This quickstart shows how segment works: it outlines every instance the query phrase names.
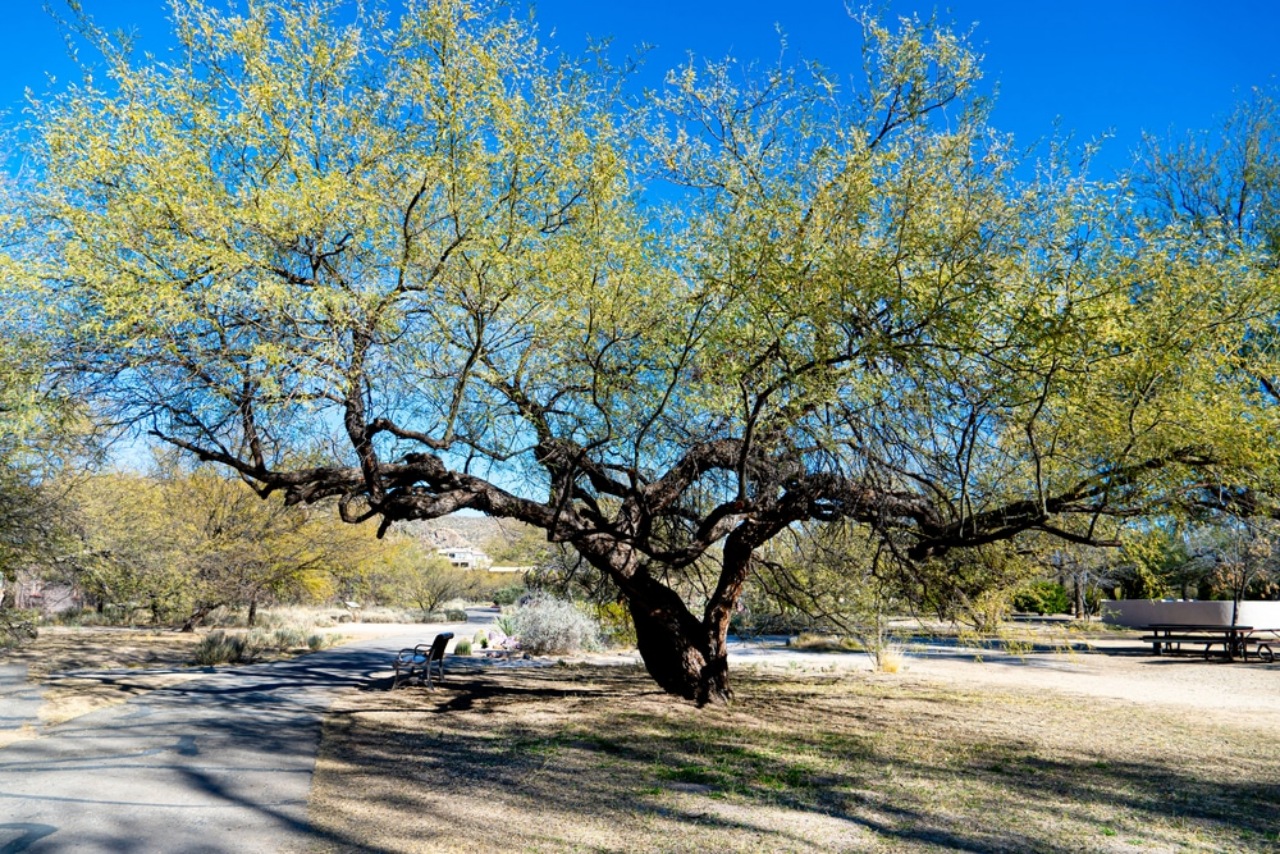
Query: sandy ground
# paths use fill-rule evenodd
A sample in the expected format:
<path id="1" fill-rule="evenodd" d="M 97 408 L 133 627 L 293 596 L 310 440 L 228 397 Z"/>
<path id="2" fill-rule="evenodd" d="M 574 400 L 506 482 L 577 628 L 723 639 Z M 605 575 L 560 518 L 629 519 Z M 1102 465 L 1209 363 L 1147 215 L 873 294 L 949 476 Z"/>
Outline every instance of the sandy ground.
<path id="1" fill-rule="evenodd" d="M 1135 641 L 1096 641 L 1092 651 L 1040 653 L 1018 656 L 991 652 L 918 648 L 903 654 L 901 673 L 913 677 L 971 688 L 983 685 L 1014 691 L 1052 691 L 1084 697 L 1112 699 L 1130 703 L 1188 707 L 1273 716 L 1280 722 L 1280 663 L 1206 661 L 1197 656 L 1152 656 L 1149 646 Z M 731 656 L 731 667 L 752 667 L 768 671 L 872 670 L 869 657 L 855 653 L 816 653 L 746 649 Z"/>
<path id="2" fill-rule="evenodd" d="M 902 649 L 901 672 L 905 677 L 971 688 L 985 685 L 1014 692 L 1048 690 L 1069 695 L 1116 700 L 1129 703 L 1213 710 L 1280 721 L 1280 663 L 1206 661 L 1197 656 L 1155 656 L 1135 638 L 1091 641 L 1089 650 L 1033 653 L 1021 655 L 935 645 L 913 645 Z M 130 645 L 122 645 L 113 637 L 101 655 L 105 660 L 84 661 L 95 673 L 57 672 L 64 668 L 53 665 L 53 673 L 42 673 L 44 701 L 39 723 L 46 725 L 73 718 L 104 703 L 202 675 L 200 669 L 171 668 L 184 651 L 168 649 L 175 637 L 170 633 L 132 633 Z M 734 643 L 731 648 L 731 671 L 818 673 L 873 670 L 870 657 L 862 653 L 804 651 L 787 648 L 780 638 L 754 643 Z M 418 624 L 347 623 L 326 630 L 356 640 L 420 635 L 425 642 L 443 627 Z M 504 668 L 549 666 L 564 659 L 506 660 L 477 653 L 456 663 Z M 638 655 L 632 652 L 573 656 L 570 660 L 590 664 L 639 664 Z M 17 693 L 1 692 L 15 718 L 1 742 L 31 735 L 14 731 L 20 719 L 36 717 L 16 708 Z M 461 637 L 493 620 L 487 610 L 472 613 L 468 626 L 449 625 Z M 104 668 L 129 666 L 128 678 L 104 679 Z M 41 706 L 30 683 L 25 690 L 32 709 Z M 15 690 L 24 681 L 17 671 L 9 673 Z M 54 630 L 51 634 L 77 635 L 79 630 Z"/>
<path id="3" fill-rule="evenodd" d="M 1008 655 L 938 643 L 906 646 L 897 673 L 874 673 L 865 653 L 800 651 L 778 643 L 734 644 L 730 658 L 737 701 L 700 710 L 660 694 L 636 668 L 590 666 L 634 662 L 635 655 L 599 655 L 531 660 L 454 659 L 452 677 L 437 690 L 365 691 L 342 697 L 329 717 L 311 792 L 309 818 L 334 839 L 364 839 L 365 847 L 320 844 L 306 851 L 454 852 L 502 848 L 547 851 L 871 851 L 1039 851 L 1047 854 L 1278 850 L 1276 757 L 1280 756 L 1280 664 L 1209 662 L 1190 656 L 1157 659 L 1136 638 L 1092 641 L 1095 650 Z"/>
<path id="4" fill-rule="evenodd" d="M 1205 709 L 1275 718 L 1280 725 L 1280 663 L 1207 661 L 1196 655 L 1156 656 L 1135 637 L 1131 639 L 1089 641 L 1091 649 L 1012 655 L 984 650 L 915 645 L 903 650 L 901 672 L 906 676 L 971 688 L 983 685 L 1011 691 L 1053 691 L 1071 695 L 1124 701 L 1129 703 Z M 873 670 L 869 655 L 850 652 L 814 652 L 789 649 L 777 639 L 754 643 L 734 643 L 731 648 L 731 670 L 755 669 L 760 671 L 812 673 Z M 434 632 L 430 627 L 389 624 L 360 623 L 343 625 L 332 630 L 354 637 L 374 637 L 420 631 L 427 640 Z M 628 664 L 641 662 L 635 653 L 573 656 L 572 660 L 592 664 Z M 470 660 L 500 667 L 541 666 L 555 663 L 556 659 L 506 661 L 474 657 Z"/>
<path id="5" fill-rule="evenodd" d="M 1180 706 L 1273 716 L 1280 722 L 1280 664 L 1206 661 L 1196 657 L 1152 656 L 1147 647 L 1136 647 L 1132 644 L 1115 644 L 1092 653 L 1031 655 L 1024 658 L 1008 656 L 986 656 L 979 660 L 933 656 L 911 657 L 905 670 L 914 675 L 972 686 L 982 684 L 1012 690 L 1050 690 L 1083 696 L 1118 700 L 1130 703 Z"/>

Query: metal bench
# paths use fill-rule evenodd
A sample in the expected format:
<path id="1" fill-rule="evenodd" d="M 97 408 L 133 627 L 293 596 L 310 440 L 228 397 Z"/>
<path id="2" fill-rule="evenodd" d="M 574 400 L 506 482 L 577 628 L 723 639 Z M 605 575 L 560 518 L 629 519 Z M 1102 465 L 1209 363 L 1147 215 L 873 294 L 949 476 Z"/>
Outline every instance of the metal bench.
<path id="1" fill-rule="evenodd" d="M 403 681 L 408 681 L 416 675 L 419 683 L 425 683 L 428 688 L 433 688 L 432 679 L 434 673 L 437 683 L 443 679 L 443 663 L 446 644 L 455 636 L 450 632 L 444 632 L 437 635 L 430 644 L 419 644 L 411 649 L 402 649 L 396 656 L 394 663 L 395 676 L 391 687 L 393 691 Z"/>

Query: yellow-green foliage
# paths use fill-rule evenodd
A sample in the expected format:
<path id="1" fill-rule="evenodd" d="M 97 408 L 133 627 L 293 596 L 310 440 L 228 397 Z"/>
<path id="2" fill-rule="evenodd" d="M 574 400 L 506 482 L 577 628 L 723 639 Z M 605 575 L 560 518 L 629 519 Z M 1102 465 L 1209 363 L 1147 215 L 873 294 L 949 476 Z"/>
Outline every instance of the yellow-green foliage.
<path id="1" fill-rule="evenodd" d="M 1280 410 L 1273 397 L 1280 276 L 1266 243 L 1213 224 L 1153 215 L 1132 184 L 1090 180 L 1064 145 L 1023 169 L 1014 142 L 990 126 L 976 51 L 953 31 L 909 17 L 892 26 L 863 17 L 865 77 L 854 85 L 809 66 L 744 73 L 739 63 L 691 60 L 635 111 L 621 108 L 614 79 L 586 62 L 545 54 L 530 23 L 479 0 L 410 3 L 394 15 L 374 5 L 261 0 L 234 14 L 197 0 L 174 0 L 179 48 L 166 63 L 127 55 L 104 40 L 104 75 L 31 105 L 26 246 L 2 261 L 6 282 L 46 310 L 62 362 L 102 388 L 104 412 L 151 422 L 166 438 L 303 504 L 330 496 L 345 520 L 439 514 L 464 505 L 528 520 L 585 549 L 627 581 L 645 563 L 700 615 L 709 594 L 738 590 L 741 578 L 711 579 L 716 544 L 737 525 L 764 535 L 843 512 L 926 575 L 956 577 L 936 602 L 988 624 L 1002 607 L 969 577 L 1023 576 L 1020 553 L 999 543 L 1034 533 L 1093 543 L 1120 538 L 1119 519 L 1165 508 L 1205 482 L 1276 487 Z M 695 447 L 705 452 L 689 480 L 658 481 Z M 288 573 L 293 590 L 324 594 L 323 576 Z M 261 567 L 251 544 L 236 559 Z M 518 498 L 496 485 L 531 484 Z"/>
<path id="2" fill-rule="evenodd" d="M 130 608 L 126 619 L 176 620 L 200 605 L 318 601 L 330 596 L 336 585 L 376 568 L 394 554 L 394 545 L 384 548 L 369 529 L 336 524 L 332 511 L 322 508 L 286 507 L 277 495 L 264 500 L 245 484 L 206 467 L 187 472 L 167 462 L 150 475 L 115 473 L 84 478 L 72 492 L 82 534 L 79 582 L 97 601 Z"/>

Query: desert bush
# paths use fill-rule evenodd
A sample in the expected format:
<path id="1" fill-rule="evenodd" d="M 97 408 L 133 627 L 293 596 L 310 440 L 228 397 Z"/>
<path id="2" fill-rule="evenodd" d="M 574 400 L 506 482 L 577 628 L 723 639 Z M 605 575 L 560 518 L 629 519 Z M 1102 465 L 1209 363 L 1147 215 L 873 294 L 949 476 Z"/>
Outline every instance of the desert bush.
<path id="1" fill-rule="evenodd" d="M 434 620 L 423 618 L 433 616 L 414 609 L 384 608 L 368 608 L 359 612 L 359 621 L 376 624 L 431 622 Z"/>
<path id="2" fill-rule="evenodd" d="M 445 609 L 419 613 L 419 618 L 416 622 L 427 623 L 436 623 L 465 622 L 468 618 L 466 611 L 461 609 Z"/>
<path id="3" fill-rule="evenodd" d="M 638 642 L 634 625 L 630 612 L 624 604 L 615 601 L 594 605 L 594 613 L 604 640 L 609 646 L 618 647 L 634 648 Z"/>
<path id="4" fill-rule="evenodd" d="M 39 615 L 36 611 L 17 609 L 1 609 L 0 614 L 0 649 L 9 649 L 18 647 L 37 638 Z"/>
<path id="5" fill-rule="evenodd" d="M 1013 594 L 1011 602 L 1014 611 L 1041 615 L 1067 613 L 1070 609 L 1070 599 L 1066 590 L 1061 584 L 1051 581 L 1038 581 L 1023 585 Z"/>
<path id="6" fill-rule="evenodd" d="M 454 654 L 459 655 L 470 655 L 472 651 L 472 645 L 470 640 L 462 639 L 457 642 L 454 650 Z"/>
<path id="7" fill-rule="evenodd" d="M 196 646 L 193 657 L 197 664 L 208 666 L 227 663 L 251 663 L 269 654 L 287 652 L 304 647 L 314 651 L 333 645 L 337 639 L 322 633 L 310 633 L 307 629 L 296 626 L 285 626 L 271 630 L 255 629 L 247 631 L 228 631 L 220 629 L 209 633 Z"/>
<path id="8" fill-rule="evenodd" d="M 211 632 L 201 639 L 194 650 L 193 657 L 195 663 L 207 666 L 231 662 L 238 660 L 238 650 L 234 635 L 220 629 Z"/>
<path id="9" fill-rule="evenodd" d="M 852 637 L 809 631 L 802 631 L 796 637 L 788 639 L 788 646 L 797 649 L 819 651 L 868 651 L 866 645 Z"/>
<path id="10" fill-rule="evenodd" d="M 492 595 L 493 602 L 497 605 L 505 607 L 515 604 L 527 591 L 524 585 L 515 585 L 500 588 L 494 591 Z"/>
<path id="11" fill-rule="evenodd" d="M 304 627 L 294 626 L 284 626 L 274 629 L 270 637 L 272 642 L 278 649 L 287 650 L 307 646 L 308 631 Z"/>
<path id="12" fill-rule="evenodd" d="M 71 627 L 93 627 L 110 625 L 111 621 L 105 613 L 99 613 L 95 608 L 73 608 L 57 614 L 52 617 L 52 621 L 59 625 Z"/>
<path id="13" fill-rule="evenodd" d="M 543 594 L 535 596 L 513 613 L 512 618 L 514 634 L 519 640 L 522 648 L 534 654 L 567 653 L 583 650 L 596 650 L 600 648 L 599 626 L 595 621 L 572 603 Z"/>
<path id="14" fill-rule="evenodd" d="M 317 651 L 328 648 L 336 644 L 338 640 L 338 636 L 332 633 L 316 632 L 312 632 L 307 636 L 306 645 L 310 651 Z"/>

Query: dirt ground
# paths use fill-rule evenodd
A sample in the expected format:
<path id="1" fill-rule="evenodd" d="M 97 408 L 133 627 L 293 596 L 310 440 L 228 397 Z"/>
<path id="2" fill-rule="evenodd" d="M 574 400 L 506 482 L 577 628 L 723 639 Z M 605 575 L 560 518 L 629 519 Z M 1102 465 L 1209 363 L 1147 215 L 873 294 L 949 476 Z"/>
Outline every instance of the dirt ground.
<path id="1" fill-rule="evenodd" d="M 0 664 L 26 667 L 28 681 L 40 685 L 43 702 L 38 711 L 38 724 L 43 727 L 60 723 L 151 690 L 176 684 L 198 676 L 204 671 L 190 667 L 192 651 L 199 640 L 199 636 L 171 631 L 105 627 L 85 628 L 45 627 L 32 645 L 0 654 Z M 36 735 L 35 727 L 25 726 L 19 729 L 0 731 L 0 746 Z"/>
<path id="2" fill-rule="evenodd" d="M 1280 665 L 1155 657 L 1135 641 L 1092 641 L 1095 651 L 1009 655 L 941 647 L 907 648 L 899 673 L 873 673 L 866 655 L 741 649 L 732 668 L 737 697 L 730 706 L 700 710 L 661 694 L 627 655 L 497 665 L 455 656 L 443 688 L 387 691 L 382 680 L 341 697 L 327 718 L 310 801 L 310 821 L 330 839 L 361 839 L 360 851 L 389 852 L 507 850 L 552 851 L 1040 851 L 1045 852 L 1280 851 Z M 196 637 L 162 631 L 52 628 L 31 649 L 8 655 L 2 664 L 27 666 L 45 688 L 40 723 L 50 724 L 203 672 L 186 666 Z M 0 743 L 36 734 L 29 729 L 0 732 Z M 404 627 L 379 626 L 366 633 L 396 633 Z"/>
<path id="3" fill-rule="evenodd" d="M 472 666 L 437 690 L 362 691 L 343 697 L 329 718 L 312 790 L 311 819 L 338 838 L 363 838 L 372 851 L 929 851 L 1280 851 L 1280 665 L 1233 664 L 1141 655 L 1120 653 L 966 657 L 958 655 L 907 656 L 899 674 L 872 673 L 861 656 L 785 656 L 736 668 L 737 699 L 728 707 L 699 710 L 660 694 L 638 667 L 583 664 L 506 670 Z"/>

